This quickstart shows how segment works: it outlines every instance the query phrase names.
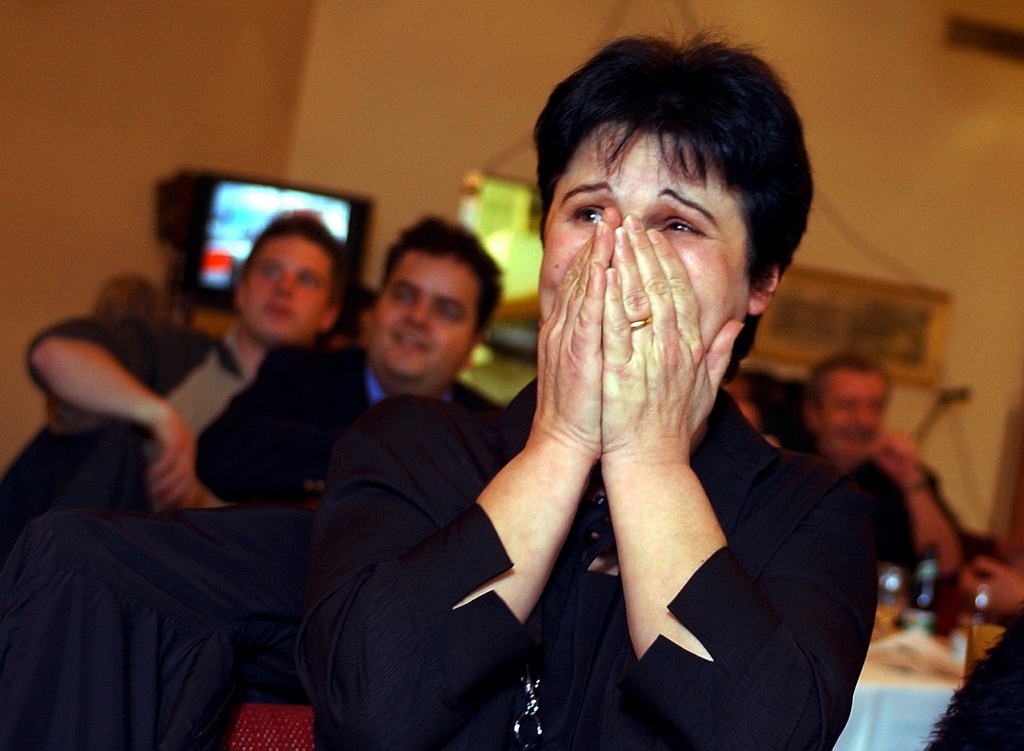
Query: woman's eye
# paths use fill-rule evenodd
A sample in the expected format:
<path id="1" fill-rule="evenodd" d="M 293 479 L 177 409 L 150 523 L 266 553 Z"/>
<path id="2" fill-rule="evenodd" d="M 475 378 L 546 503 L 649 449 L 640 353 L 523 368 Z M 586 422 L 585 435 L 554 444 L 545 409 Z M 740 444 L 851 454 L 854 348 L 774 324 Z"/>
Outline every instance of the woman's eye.
<path id="1" fill-rule="evenodd" d="M 667 222 L 665 226 L 665 231 L 678 232 L 690 232 L 695 231 L 693 227 L 682 220 L 674 219 Z"/>
<path id="2" fill-rule="evenodd" d="M 590 223 L 595 223 L 599 221 L 602 215 L 600 210 L 594 207 L 588 206 L 577 210 L 574 215 L 576 219 Z"/>

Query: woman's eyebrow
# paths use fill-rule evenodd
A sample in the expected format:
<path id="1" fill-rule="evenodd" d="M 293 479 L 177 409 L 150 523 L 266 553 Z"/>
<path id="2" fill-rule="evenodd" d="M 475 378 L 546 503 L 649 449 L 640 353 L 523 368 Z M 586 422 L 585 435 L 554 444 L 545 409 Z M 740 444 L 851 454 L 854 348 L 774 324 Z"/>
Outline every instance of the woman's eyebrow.
<path id="1" fill-rule="evenodd" d="M 660 196 L 668 196 L 681 203 L 699 212 L 717 227 L 717 221 L 713 214 L 702 205 L 696 202 L 691 199 L 685 198 L 672 189 L 666 188 L 660 192 Z"/>
<path id="2" fill-rule="evenodd" d="M 582 193 L 595 192 L 603 190 L 610 190 L 610 185 L 606 182 L 598 182 L 596 183 L 590 183 L 582 184 L 570 190 L 564 195 L 562 201 L 559 203 L 563 204 L 574 196 Z"/>

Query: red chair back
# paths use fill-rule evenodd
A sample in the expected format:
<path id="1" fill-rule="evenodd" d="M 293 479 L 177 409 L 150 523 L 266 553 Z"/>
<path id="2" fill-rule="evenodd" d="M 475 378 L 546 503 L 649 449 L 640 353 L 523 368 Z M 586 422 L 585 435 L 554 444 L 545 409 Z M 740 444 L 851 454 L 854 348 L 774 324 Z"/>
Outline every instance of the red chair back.
<path id="1" fill-rule="evenodd" d="M 314 751 L 312 706 L 307 705 L 257 703 L 242 703 L 235 707 L 228 721 L 220 748 L 224 751 Z"/>

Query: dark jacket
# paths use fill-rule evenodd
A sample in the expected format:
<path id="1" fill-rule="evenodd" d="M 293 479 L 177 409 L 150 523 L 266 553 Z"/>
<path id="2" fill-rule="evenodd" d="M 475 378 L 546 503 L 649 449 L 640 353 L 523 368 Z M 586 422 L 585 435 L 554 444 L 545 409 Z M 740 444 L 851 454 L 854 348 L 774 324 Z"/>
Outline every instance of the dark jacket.
<path id="1" fill-rule="evenodd" d="M 528 661 L 540 681 L 540 719 L 558 748 L 645 751 L 676 749 L 832 748 L 846 721 L 871 631 L 877 589 L 869 499 L 820 459 L 771 448 L 744 420 L 728 396 L 721 396 L 709 420 L 708 433 L 691 459 L 729 543 L 705 562 L 667 607 L 707 648 L 716 661 L 708 662 L 660 637 L 639 661 L 632 650 L 619 579 L 586 571 L 577 550 L 591 540 L 585 514 L 578 515 L 536 611 L 524 628 L 494 592 L 453 609 L 468 594 L 511 566 L 493 526 L 475 501 L 492 477 L 523 448 L 534 412 L 535 388 L 524 390 L 496 423 L 483 423 L 445 405 L 393 401 L 366 415 L 337 445 L 326 495 L 317 512 L 307 572 L 307 614 L 300 633 L 298 668 L 315 708 L 318 740 L 326 748 L 465 750 L 515 748 L 510 729 L 526 705 L 520 678 Z"/>
<path id="2" fill-rule="evenodd" d="M 200 436 L 196 469 L 201 480 L 220 498 L 230 501 L 268 500 L 273 501 L 293 501 L 319 496 L 327 473 L 332 447 L 347 427 L 370 407 L 365 384 L 365 353 L 360 349 L 321 351 L 286 348 L 272 352 L 265 360 L 254 383 L 231 402 L 226 411 Z M 474 411 L 493 410 L 495 405 L 459 384 L 453 388 L 453 402 Z"/>

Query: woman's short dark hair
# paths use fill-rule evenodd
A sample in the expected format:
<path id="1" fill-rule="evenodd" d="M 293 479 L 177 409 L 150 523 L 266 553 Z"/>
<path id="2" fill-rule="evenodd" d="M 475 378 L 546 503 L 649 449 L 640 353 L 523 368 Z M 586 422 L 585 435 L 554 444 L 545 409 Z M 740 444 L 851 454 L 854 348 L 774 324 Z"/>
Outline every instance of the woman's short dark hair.
<path id="1" fill-rule="evenodd" d="M 281 237 L 300 237 L 320 247 L 329 256 L 331 269 L 330 290 L 332 302 L 341 301 L 349 273 L 349 262 L 345 244 L 330 231 L 316 212 L 308 211 L 292 211 L 277 215 L 254 240 L 251 252 L 244 262 L 241 273 L 243 277 L 247 274 L 266 242 L 271 239 Z"/>
<path id="2" fill-rule="evenodd" d="M 660 139 L 667 162 L 689 176 L 704 178 L 710 173 L 718 176 L 737 196 L 748 227 L 748 277 L 754 285 L 765 280 L 774 266 L 785 271 L 805 230 L 814 187 L 799 116 L 780 79 L 766 63 L 747 50 L 702 36 L 681 45 L 649 37 L 624 38 L 610 43 L 554 89 L 535 126 L 534 137 L 538 155 L 538 179 L 544 219 L 550 208 L 556 185 L 579 146 L 590 134 L 609 133 L 607 160 L 611 168 L 636 136 L 651 135 Z M 756 321 L 749 318 L 734 351 L 734 367 L 752 345 Z"/>
<path id="3" fill-rule="evenodd" d="M 476 315 L 476 329 L 480 330 L 488 324 L 500 298 L 502 289 L 500 268 L 475 235 L 468 230 L 439 218 L 428 216 L 403 231 L 394 245 L 389 249 L 384 268 L 385 285 L 401 258 L 409 252 L 416 251 L 439 257 L 451 257 L 469 267 L 479 282 L 479 294 Z"/>
<path id="4" fill-rule="evenodd" d="M 780 80 L 768 65 L 748 51 L 703 38 L 679 46 L 663 40 L 636 36 L 612 42 L 554 89 L 534 128 L 538 157 L 538 180 L 545 218 L 552 200 L 555 186 L 583 139 L 607 125 L 616 129 L 617 142 L 608 154 L 612 165 L 635 135 L 652 135 L 661 138 L 667 159 L 686 174 L 703 178 L 712 170 L 738 195 L 748 223 L 751 281 L 755 280 L 775 264 L 782 270 L 788 265 L 804 231 L 812 195 L 812 180 L 799 117 Z"/>

